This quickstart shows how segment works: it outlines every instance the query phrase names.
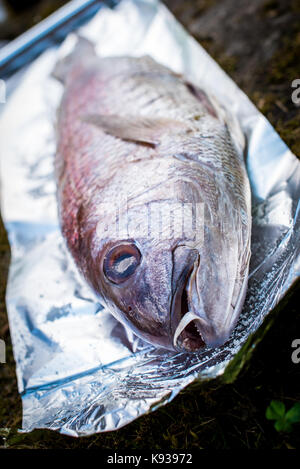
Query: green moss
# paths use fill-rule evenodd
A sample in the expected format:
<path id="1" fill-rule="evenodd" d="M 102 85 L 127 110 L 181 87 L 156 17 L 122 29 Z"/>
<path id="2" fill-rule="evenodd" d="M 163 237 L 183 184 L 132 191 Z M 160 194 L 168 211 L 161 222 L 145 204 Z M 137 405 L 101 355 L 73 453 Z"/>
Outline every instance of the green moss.
<path id="1" fill-rule="evenodd" d="M 220 54 L 218 58 L 217 56 L 217 60 L 219 64 L 223 69 L 223 70 L 231 76 L 232 76 L 235 71 L 237 67 L 237 61 L 236 57 L 222 54 L 223 55 Z"/>
<path id="2" fill-rule="evenodd" d="M 292 119 L 286 121 L 280 120 L 277 125 L 277 129 L 281 137 L 297 157 L 300 158 L 300 115 Z"/>
<path id="3" fill-rule="evenodd" d="M 276 96 L 271 92 L 268 93 L 259 91 L 254 91 L 249 97 L 263 114 L 267 115 L 267 113 L 271 111 L 273 107 L 276 100 Z"/>
<path id="4" fill-rule="evenodd" d="M 272 60 L 270 67 L 269 79 L 270 83 L 280 83 L 283 81 L 291 81 L 299 77 L 300 38 L 300 32 L 292 36 L 294 37 L 284 39 L 283 44 L 279 51 L 275 54 Z"/>

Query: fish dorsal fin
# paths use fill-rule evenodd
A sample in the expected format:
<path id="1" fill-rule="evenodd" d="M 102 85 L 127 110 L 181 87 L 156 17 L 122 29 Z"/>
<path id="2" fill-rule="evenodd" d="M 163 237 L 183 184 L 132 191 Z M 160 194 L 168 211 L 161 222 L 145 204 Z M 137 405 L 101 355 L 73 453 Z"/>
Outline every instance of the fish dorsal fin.
<path id="1" fill-rule="evenodd" d="M 109 115 L 91 114 L 83 117 L 83 120 L 100 128 L 105 132 L 121 139 L 138 143 L 147 144 L 155 147 L 160 144 L 162 136 L 166 134 L 179 133 L 187 131 L 188 129 L 185 123 L 167 118 L 162 118 L 139 116 L 127 116 Z"/>
<path id="2" fill-rule="evenodd" d="M 185 80 L 185 84 L 191 94 L 197 98 L 198 100 L 210 115 L 216 118 L 218 117 L 216 110 L 213 103 L 212 102 L 205 91 L 200 88 L 192 83 Z"/>
<path id="3" fill-rule="evenodd" d="M 197 86 L 190 82 L 185 81 L 185 83 L 190 92 L 198 99 L 205 108 L 210 115 L 214 117 L 223 122 L 226 126 L 234 144 L 240 156 L 244 154 L 245 146 L 245 137 L 243 133 L 235 115 L 229 109 L 222 105 L 220 103 L 214 96 L 208 94 Z"/>

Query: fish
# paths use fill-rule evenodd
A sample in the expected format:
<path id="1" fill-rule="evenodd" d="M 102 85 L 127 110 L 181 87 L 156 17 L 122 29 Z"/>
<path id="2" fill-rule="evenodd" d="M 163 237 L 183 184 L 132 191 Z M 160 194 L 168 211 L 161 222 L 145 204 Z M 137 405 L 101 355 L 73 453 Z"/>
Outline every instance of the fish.
<path id="1" fill-rule="evenodd" d="M 104 305 L 118 321 L 140 338 L 156 347 L 183 353 L 195 353 L 202 349 L 219 347 L 228 341 L 238 321 L 246 296 L 251 250 L 251 191 L 244 160 L 245 138 L 236 119 L 208 92 L 149 56 L 133 57 L 129 56 L 99 57 L 89 39 L 78 38 L 77 45 L 69 55 L 58 62 L 53 74 L 64 86 L 56 122 L 57 143 L 55 167 L 59 219 L 62 233 L 69 251 L 82 275 Z"/>

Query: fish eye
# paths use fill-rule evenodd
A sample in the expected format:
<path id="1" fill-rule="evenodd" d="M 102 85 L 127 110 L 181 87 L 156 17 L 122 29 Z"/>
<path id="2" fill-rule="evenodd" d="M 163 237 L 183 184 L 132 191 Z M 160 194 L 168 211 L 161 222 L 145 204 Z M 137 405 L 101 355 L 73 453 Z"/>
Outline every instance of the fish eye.
<path id="1" fill-rule="evenodd" d="M 121 245 L 115 246 L 110 250 L 106 254 L 104 259 L 103 268 L 104 273 L 107 279 L 113 283 L 120 284 L 126 281 L 129 277 L 133 275 L 141 261 L 141 254 L 137 247 L 133 244 L 123 244 Z"/>

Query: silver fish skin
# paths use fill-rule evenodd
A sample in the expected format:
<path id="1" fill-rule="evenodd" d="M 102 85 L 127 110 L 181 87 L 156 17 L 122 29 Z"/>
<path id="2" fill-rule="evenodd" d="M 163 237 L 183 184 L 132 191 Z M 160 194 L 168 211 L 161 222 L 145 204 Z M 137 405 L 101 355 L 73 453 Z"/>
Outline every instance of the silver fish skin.
<path id="1" fill-rule="evenodd" d="M 238 125 L 213 98 L 181 76 L 148 57 L 98 57 L 89 41 L 79 39 L 78 46 L 70 56 L 58 63 L 54 75 L 64 83 L 64 93 L 58 114 L 57 131 L 56 174 L 59 216 L 63 235 L 81 273 L 114 316 L 141 338 L 156 346 L 178 351 L 194 352 L 204 347 L 219 347 L 228 340 L 241 312 L 246 292 L 250 255 L 251 219 L 251 201 L 250 188 L 243 158 L 243 138 Z"/>

